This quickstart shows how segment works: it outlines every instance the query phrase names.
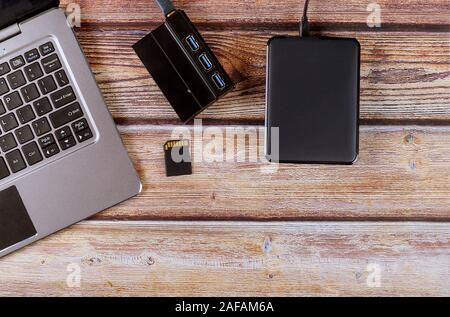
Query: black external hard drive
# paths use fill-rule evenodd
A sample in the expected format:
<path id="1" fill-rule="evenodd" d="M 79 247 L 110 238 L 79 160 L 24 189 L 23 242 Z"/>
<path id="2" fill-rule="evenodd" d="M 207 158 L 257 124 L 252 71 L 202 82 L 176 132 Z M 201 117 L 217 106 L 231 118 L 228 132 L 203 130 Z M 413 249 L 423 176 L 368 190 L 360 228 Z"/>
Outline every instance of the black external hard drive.
<path id="1" fill-rule="evenodd" d="M 351 164 L 358 158 L 359 144 L 359 104 L 360 82 L 360 46 L 357 39 L 301 37 L 274 37 L 269 41 L 268 50 L 266 123 L 266 153 L 270 159 L 278 156 L 278 162 L 299 163 Z M 273 133 L 273 128 L 279 128 L 278 134 Z M 279 135 L 279 140 L 273 137 Z M 271 153 L 278 150 L 279 153 Z"/>

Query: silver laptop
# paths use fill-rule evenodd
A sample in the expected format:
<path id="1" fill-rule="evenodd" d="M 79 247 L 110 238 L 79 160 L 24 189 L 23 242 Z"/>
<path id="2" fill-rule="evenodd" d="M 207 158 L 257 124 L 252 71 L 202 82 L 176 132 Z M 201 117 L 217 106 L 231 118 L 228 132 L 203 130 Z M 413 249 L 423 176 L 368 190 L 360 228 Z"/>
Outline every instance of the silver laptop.
<path id="1" fill-rule="evenodd" d="M 141 192 L 141 183 L 124 147 L 114 123 L 72 30 L 67 21 L 65 14 L 58 8 L 59 0 L 0 0 L 0 257 L 16 250 L 129 198 Z"/>

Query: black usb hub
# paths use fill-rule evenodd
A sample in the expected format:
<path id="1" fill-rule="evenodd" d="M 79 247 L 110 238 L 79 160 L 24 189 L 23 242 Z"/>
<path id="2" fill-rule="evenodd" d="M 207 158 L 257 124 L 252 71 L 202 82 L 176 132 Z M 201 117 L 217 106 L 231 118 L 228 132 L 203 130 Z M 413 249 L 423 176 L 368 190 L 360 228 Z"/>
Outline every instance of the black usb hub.
<path id="1" fill-rule="evenodd" d="M 134 49 L 182 121 L 186 123 L 190 121 L 198 114 L 234 88 L 234 83 L 183 10 L 174 10 L 167 12 L 166 22 L 134 45 Z"/>

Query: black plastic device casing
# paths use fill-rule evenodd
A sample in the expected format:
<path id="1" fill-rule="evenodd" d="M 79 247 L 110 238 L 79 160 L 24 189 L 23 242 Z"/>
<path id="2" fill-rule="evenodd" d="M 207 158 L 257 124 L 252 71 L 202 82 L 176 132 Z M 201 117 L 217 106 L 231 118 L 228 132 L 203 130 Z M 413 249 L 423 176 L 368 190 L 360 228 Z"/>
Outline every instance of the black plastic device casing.
<path id="1" fill-rule="evenodd" d="M 278 156 L 279 162 L 302 163 L 351 164 L 357 159 L 359 151 L 359 108 L 360 86 L 360 45 L 356 39 L 303 37 L 273 37 L 268 44 L 266 127 L 266 153 L 269 158 Z M 272 128 L 279 128 L 279 147 L 274 146 L 272 138 Z M 279 149 L 277 156 L 271 152 Z"/>
<path id="2" fill-rule="evenodd" d="M 59 0 L 0 0 L 0 30 L 15 23 L 18 23 L 51 8 L 59 6 Z"/>
<path id="3" fill-rule="evenodd" d="M 229 91 L 234 88 L 234 84 L 220 63 L 184 11 L 180 10 L 175 10 L 167 16 L 165 23 L 153 31 L 133 46 L 135 51 L 167 99 L 183 122 L 187 123 Z M 199 57 L 205 53 L 212 65 L 211 69 L 207 70 L 201 64 Z M 219 73 L 225 84 L 225 88 L 221 89 L 216 85 L 212 76 Z M 194 52 L 187 42 L 188 36 L 193 36 L 200 47 Z"/>

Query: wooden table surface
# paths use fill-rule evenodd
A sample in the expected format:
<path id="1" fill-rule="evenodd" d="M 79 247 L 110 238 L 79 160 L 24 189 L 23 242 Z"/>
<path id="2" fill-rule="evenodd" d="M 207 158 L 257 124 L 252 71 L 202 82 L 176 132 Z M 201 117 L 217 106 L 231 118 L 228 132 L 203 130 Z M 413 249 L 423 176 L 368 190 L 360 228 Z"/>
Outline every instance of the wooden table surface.
<path id="1" fill-rule="evenodd" d="M 366 25 L 368 0 L 311 0 L 310 17 L 313 33 L 358 38 L 362 46 L 361 131 L 360 160 L 353 166 L 282 165 L 276 174 L 263 175 L 257 163 L 194 163 L 194 175 L 172 178 L 165 177 L 162 146 L 180 122 L 130 47 L 161 22 L 161 14 L 151 0 L 78 0 L 82 11 L 82 25 L 77 34 L 144 185 L 143 194 L 5 258 L 0 261 L 0 295 L 215 295 L 219 296 L 320 295 L 450 295 L 450 2 L 446 0 L 377 0 L 382 9 L 382 28 L 371 29 Z M 237 89 L 200 116 L 208 127 L 260 127 L 264 121 L 265 44 L 275 34 L 295 34 L 303 2 L 296 0 L 181 0 L 174 3 L 186 11 L 199 28 L 237 84 Z M 81 280 L 80 288 L 67 283 L 79 267 Z M 62 8 L 71 1 L 63 0 Z"/>

